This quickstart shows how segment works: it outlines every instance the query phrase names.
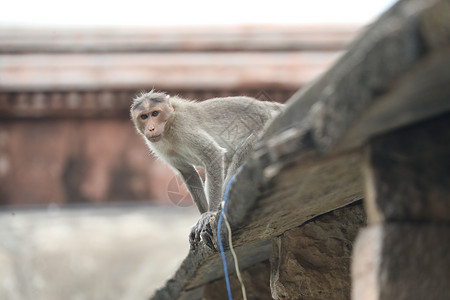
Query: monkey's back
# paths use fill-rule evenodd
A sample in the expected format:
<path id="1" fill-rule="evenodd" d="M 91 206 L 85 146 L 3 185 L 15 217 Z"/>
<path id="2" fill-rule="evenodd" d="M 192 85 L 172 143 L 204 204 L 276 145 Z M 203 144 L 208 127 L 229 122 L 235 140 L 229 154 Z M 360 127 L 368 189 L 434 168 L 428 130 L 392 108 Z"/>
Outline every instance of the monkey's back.
<path id="1" fill-rule="evenodd" d="M 203 115 L 198 119 L 208 125 L 205 130 L 215 137 L 219 137 L 217 142 L 223 147 L 229 150 L 234 150 L 246 139 L 251 135 L 260 135 L 268 121 L 274 118 L 283 109 L 283 105 L 275 102 L 262 101 L 249 97 L 227 97 L 223 98 L 214 98 L 197 103 L 201 111 L 208 113 Z"/>

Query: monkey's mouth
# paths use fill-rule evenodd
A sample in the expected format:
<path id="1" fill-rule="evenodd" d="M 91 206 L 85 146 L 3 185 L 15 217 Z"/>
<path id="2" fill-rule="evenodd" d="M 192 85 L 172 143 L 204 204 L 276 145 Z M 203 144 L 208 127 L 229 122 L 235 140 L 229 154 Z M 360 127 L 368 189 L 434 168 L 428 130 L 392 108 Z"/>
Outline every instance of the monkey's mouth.
<path id="1" fill-rule="evenodd" d="M 160 140 L 162 136 L 162 134 L 158 134 L 160 135 L 157 135 L 149 137 L 147 138 L 152 142 L 156 142 Z"/>

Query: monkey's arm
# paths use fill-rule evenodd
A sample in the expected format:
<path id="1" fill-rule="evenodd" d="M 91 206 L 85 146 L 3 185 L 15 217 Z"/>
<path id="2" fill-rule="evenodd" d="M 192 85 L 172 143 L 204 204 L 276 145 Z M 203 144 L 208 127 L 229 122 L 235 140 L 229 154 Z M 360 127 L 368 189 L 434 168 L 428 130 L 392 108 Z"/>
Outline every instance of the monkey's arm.
<path id="1" fill-rule="evenodd" d="M 225 192 L 226 187 L 233 176 L 237 173 L 239 169 L 244 163 L 247 158 L 254 147 L 259 138 L 258 133 L 252 132 L 236 149 L 231 162 L 227 170 L 226 171 L 226 175 L 223 188 L 223 195 Z"/>
<path id="2" fill-rule="evenodd" d="M 196 169 L 190 165 L 184 165 L 183 167 L 179 167 L 178 170 L 180 172 L 181 176 L 201 214 L 202 214 L 208 211 L 208 205 L 205 194 L 202 180 Z"/>
<path id="3" fill-rule="evenodd" d="M 212 241 L 213 237 L 213 233 L 210 226 L 210 219 L 214 212 L 218 210 L 223 197 L 226 186 L 231 178 L 238 170 L 250 153 L 258 139 L 258 133 L 251 133 L 236 149 L 231 162 L 226 173 L 226 179 L 216 183 L 211 183 L 215 181 L 211 178 L 219 178 L 217 170 L 223 170 L 224 164 L 223 156 L 221 157 L 217 154 L 213 164 L 210 165 L 210 174 L 207 168 L 207 186 L 209 195 L 217 195 L 212 197 L 208 197 L 210 202 L 209 205 L 209 212 L 203 214 L 195 226 L 192 228 L 190 236 L 191 249 L 195 249 L 199 242 L 201 237 L 210 248 L 214 249 L 214 245 Z M 221 174 L 222 178 L 225 176 Z"/>
<path id="4" fill-rule="evenodd" d="M 208 211 L 202 214 L 196 225 L 191 229 L 190 240 L 191 248 L 193 249 L 197 246 L 202 238 L 210 248 L 215 249 L 212 240 L 213 235 L 210 224 L 210 218 L 219 208 L 223 196 L 222 192 L 224 177 L 224 159 L 226 150 L 220 147 L 215 141 L 210 138 L 208 138 L 199 143 L 201 150 L 201 159 L 203 162 L 205 168 L 206 180 L 205 184 L 206 194 L 209 204 Z"/>

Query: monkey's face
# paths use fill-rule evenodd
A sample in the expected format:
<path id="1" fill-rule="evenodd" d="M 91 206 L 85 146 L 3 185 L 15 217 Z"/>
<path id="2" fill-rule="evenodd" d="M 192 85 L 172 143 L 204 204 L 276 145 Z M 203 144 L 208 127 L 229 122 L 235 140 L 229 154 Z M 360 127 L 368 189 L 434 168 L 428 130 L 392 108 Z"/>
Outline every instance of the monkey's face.
<path id="1" fill-rule="evenodd" d="M 167 98 L 165 100 L 161 102 L 145 101 L 137 108 L 133 112 L 133 118 L 136 126 L 140 133 L 144 135 L 147 140 L 153 143 L 161 140 L 164 136 L 165 131 L 165 127 L 173 112 L 173 108 Z"/>

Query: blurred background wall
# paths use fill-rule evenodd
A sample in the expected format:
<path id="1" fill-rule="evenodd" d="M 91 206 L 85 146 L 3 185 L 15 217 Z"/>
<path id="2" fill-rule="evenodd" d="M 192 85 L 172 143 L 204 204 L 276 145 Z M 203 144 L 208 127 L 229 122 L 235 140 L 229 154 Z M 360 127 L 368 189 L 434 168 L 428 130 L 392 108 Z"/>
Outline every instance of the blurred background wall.
<path id="1" fill-rule="evenodd" d="M 21 205 L 139 201 L 156 201 L 184 206 L 191 205 L 190 198 L 169 169 L 154 159 L 129 120 L 129 107 L 132 100 L 140 91 L 155 89 L 197 100 L 220 96 L 245 95 L 265 100 L 284 102 L 299 88 L 317 76 L 338 58 L 360 27 L 347 25 L 236 25 L 232 26 L 216 26 L 132 28 L 98 28 L 94 29 L 37 27 L 0 27 L 0 205 Z"/>
<path id="2" fill-rule="evenodd" d="M 90 0 L 68 1 L 44 0 L 36 1 L 16 0 L 5 3 L 0 11 L 0 266 L 0 300 L 111 299 L 147 299 L 174 272 L 189 249 L 187 237 L 199 214 L 177 177 L 162 163 L 154 159 L 129 120 L 129 107 L 133 98 L 142 91 L 156 89 L 198 100 L 219 96 L 242 95 L 282 102 L 323 72 L 340 56 L 359 30 L 395 0 L 352 1 L 253 1 L 231 0 L 225 2 L 168 0 L 155 2 L 135 0 L 119 1 Z"/>

